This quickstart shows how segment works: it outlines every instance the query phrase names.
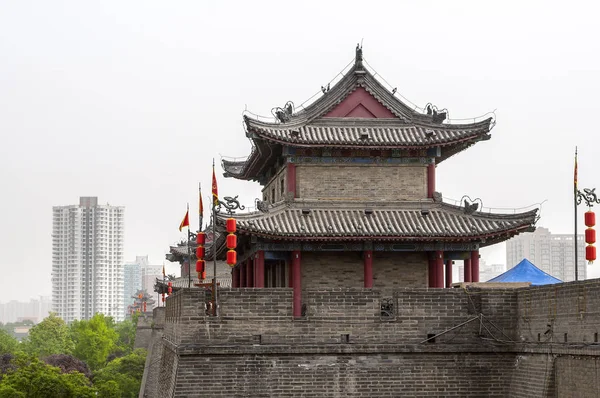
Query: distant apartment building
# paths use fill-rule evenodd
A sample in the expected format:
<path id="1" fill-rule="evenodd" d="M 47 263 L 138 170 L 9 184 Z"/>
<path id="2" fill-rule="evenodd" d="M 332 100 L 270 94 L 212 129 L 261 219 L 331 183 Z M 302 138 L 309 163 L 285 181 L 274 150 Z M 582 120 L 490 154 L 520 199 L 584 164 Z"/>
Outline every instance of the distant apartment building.
<path id="1" fill-rule="evenodd" d="M 507 268 L 510 269 L 526 258 L 539 268 L 551 275 L 566 282 L 575 280 L 574 239 L 573 234 L 553 234 L 546 228 L 538 227 L 535 232 L 521 234 L 511 239 L 506 242 L 506 254 Z M 587 275 L 587 267 L 585 257 L 585 246 L 584 235 L 577 235 L 578 261 L 578 280 L 586 279 Z"/>
<path id="2" fill-rule="evenodd" d="M 51 299 L 47 296 L 40 296 L 39 299 L 32 299 L 28 302 L 24 302 L 13 300 L 6 303 L 0 303 L 0 322 L 7 323 L 19 322 L 25 320 L 30 320 L 35 323 L 39 323 L 48 315 L 51 310 Z"/>
<path id="3" fill-rule="evenodd" d="M 154 285 L 156 278 L 162 278 L 162 266 L 149 264 L 148 256 L 136 256 L 135 261 L 125 265 L 124 299 L 124 310 L 127 311 L 127 306 L 134 303 L 134 299 L 131 297 L 139 290 L 144 290 L 151 295 L 154 294 Z M 157 301 L 154 306 L 158 305 Z"/>
<path id="4" fill-rule="evenodd" d="M 53 206 L 52 295 L 53 310 L 67 322 L 90 318 L 97 313 L 102 313 L 119 321 L 124 319 L 123 296 L 124 206 L 99 205 L 97 197 L 80 197 L 79 205 Z"/>
<path id="5" fill-rule="evenodd" d="M 127 311 L 128 306 L 134 303 L 135 299 L 133 297 L 142 287 L 142 276 L 140 263 L 135 263 L 128 263 L 124 265 L 124 292 L 123 296 L 124 302 L 123 306 L 125 316 Z"/>

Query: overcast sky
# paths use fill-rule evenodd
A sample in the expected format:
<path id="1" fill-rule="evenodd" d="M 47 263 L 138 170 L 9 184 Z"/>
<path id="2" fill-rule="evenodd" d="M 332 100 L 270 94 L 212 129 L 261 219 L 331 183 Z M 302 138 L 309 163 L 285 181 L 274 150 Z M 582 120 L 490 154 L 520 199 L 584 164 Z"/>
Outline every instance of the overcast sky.
<path id="1" fill-rule="evenodd" d="M 150 255 L 150 263 L 161 264 L 170 245 L 185 236 L 177 230 L 188 201 L 195 208 L 198 181 L 209 195 L 212 158 L 246 156 L 251 149 L 242 127 L 242 113 L 246 107 L 255 113 L 269 115 L 271 108 L 292 99 L 297 105 L 314 94 L 352 60 L 356 43 L 363 40 L 365 59 L 402 95 L 422 107 L 429 102 L 449 109 L 451 118 L 475 117 L 497 108 L 497 123 L 490 141 L 482 142 L 439 165 L 437 188 L 446 197 L 460 199 L 464 194 L 482 198 L 486 207 L 522 207 L 545 201 L 539 224 L 556 233 L 573 233 L 573 151 L 579 145 L 580 186 L 599 186 L 598 94 L 600 90 L 600 51 L 597 2 L 501 1 L 354 2 L 350 1 L 288 2 L 238 1 L 0 1 L 0 262 L 3 278 L 0 302 L 50 294 L 52 206 L 77 204 L 80 196 L 98 196 L 100 202 L 126 206 L 125 260 L 133 260 L 136 255 Z M 248 206 L 260 193 L 259 185 L 219 177 L 221 195 L 239 195 Z M 504 262 L 504 244 L 482 252 L 488 262 Z M 589 275 L 599 277 L 598 264 L 590 266 Z M 178 267 L 167 262 L 167 271 L 174 272 Z"/>

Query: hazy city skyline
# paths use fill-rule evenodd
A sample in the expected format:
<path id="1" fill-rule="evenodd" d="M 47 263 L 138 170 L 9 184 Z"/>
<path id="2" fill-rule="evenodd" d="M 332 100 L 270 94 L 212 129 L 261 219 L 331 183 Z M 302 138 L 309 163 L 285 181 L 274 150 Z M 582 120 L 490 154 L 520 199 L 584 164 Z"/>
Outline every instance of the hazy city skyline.
<path id="1" fill-rule="evenodd" d="M 81 196 L 97 196 L 103 202 L 125 207 L 125 261 L 148 254 L 150 263 L 161 265 L 169 246 L 186 236 L 177 229 L 189 202 L 193 229 L 198 182 L 202 183 L 205 198 L 210 194 L 211 160 L 216 159 L 220 194 L 239 197 L 249 206 L 260 194 L 259 185 L 221 177 L 220 156 L 243 156 L 249 153 L 249 142 L 244 139 L 241 115 L 245 108 L 262 116 L 291 99 L 297 106 L 315 94 L 353 59 L 355 43 L 363 41 L 365 60 L 408 100 L 422 107 L 429 102 L 450 111 L 450 118 L 473 118 L 496 109 L 497 123 L 491 139 L 438 166 L 438 188 L 448 198 L 479 197 L 487 208 L 520 208 L 545 201 L 538 225 L 563 234 L 573 233 L 573 158 L 575 145 L 579 145 L 579 186 L 596 187 L 595 160 L 600 155 L 597 134 L 587 122 L 596 111 L 595 95 L 600 88 L 600 63 L 596 3 L 523 2 L 486 4 L 473 1 L 411 3 L 375 2 L 368 8 L 361 2 L 309 2 L 284 13 L 277 2 L 253 3 L 183 2 L 176 5 L 158 2 L 85 2 L 6 2 L 0 5 L 0 105 L 0 181 L 6 192 L 0 198 L 0 263 L 11 281 L 0 293 L 0 303 L 51 294 L 52 246 L 52 207 L 69 204 Z M 481 250 L 488 263 L 504 262 L 504 244 Z M 179 273 L 179 264 L 165 262 L 167 273 Z M 600 277 L 597 264 L 588 267 L 588 278 Z M 583 205 L 579 210 L 579 233 L 583 233 Z"/>

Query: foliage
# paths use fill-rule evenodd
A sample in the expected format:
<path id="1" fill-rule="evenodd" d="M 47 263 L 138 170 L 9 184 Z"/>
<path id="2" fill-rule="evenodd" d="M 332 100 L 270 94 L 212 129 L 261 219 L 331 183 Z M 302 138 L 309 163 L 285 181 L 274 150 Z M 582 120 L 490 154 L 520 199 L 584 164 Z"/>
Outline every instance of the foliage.
<path id="1" fill-rule="evenodd" d="M 117 333 L 118 337 L 117 344 L 117 349 L 113 353 L 113 359 L 120 356 L 127 355 L 133 351 L 139 314 L 134 313 L 131 320 L 126 320 L 115 325 L 114 329 Z"/>
<path id="2" fill-rule="evenodd" d="M 143 349 L 136 349 L 131 354 L 114 360 L 108 363 L 106 367 L 95 374 L 94 380 L 96 385 L 100 391 L 106 391 L 106 394 L 113 393 L 114 389 L 113 383 L 117 383 L 119 395 L 106 395 L 106 397 L 118 396 L 121 397 L 137 397 L 140 389 L 146 358 L 146 351 Z"/>
<path id="3" fill-rule="evenodd" d="M 0 355 L 8 353 L 14 353 L 18 348 L 19 343 L 14 337 L 4 330 L 0 329 Z"/>
<path id="4" fill-rule="evenodd" d="M 0 398 L 26 398 L 26 395 L 23 393 L 18 391 L 11 386 L 9 385 L 1 385 L 0 383 Z"/>
<path id="5" fill-rule="evenodd" d="M 5 354 L 1 356 L 0 357 L 0 380 L 2 379 L 2 375 L 7 373 L 13 370 L 17 368 L 12 364 L 12 361 L 14 357 L 12 354 Z"/>
<path id="6" fill-rule="evenodd" d="M 91 385 L 90 381 L 82 374 L 78 372 L 62 373 L 59 368 L 48 365 L 34 357 L 19 355 L 12 360 L 16 368 L 5 374 L 0 382 L 0 391 L 6 396 L 11 397 L 43 398 L 49 397 L 82 398 L 91 398 L 95 397 L 95 390 Z"/>
<path id="7" fill-rule="evenodd" d="M 145 364 L 146 351 L 142 349 L 133 350 L 137 324 L 137 315 L 128 321 L 115 323 L 112 318 L 98 314 L 88 321 L 75 321 L 69 326 L 55 314 L 51 314 L 39 324 L 31 328 L 29 337 L 21 344 L 0 329 L 0 347 L 8 353 L 3 354 L 0 350 L 0 398 L 76 397 L 89 398 L 102 397 L 106 398 L 137 397 L 140 387 Z"/>
<path id="8" fill-rule="evenodd" d="M 23 350 L 30 355 L 40 358 L 55 354 L 70 354 L 73 350 L 73 343 L 70 338 L 69 333 L 69 329 L 65 322 L 54 313 L 50 313 L 50 315 L 41 322 L 30 329 L 28 338 L 23 341 Z"/>
<path id="9" fill-rule="evenodd" d="M 113 319 L 100 314 L 96 314 L 88 321 L 74 321 L 71 326 L 71 335 L 74 345 L 73 355 L 87 363 L 90 368 L 95 371 L 101 368 L 106 364 L 108 356 L 115 348 L 117 344 L 118 336 L 117 332 L 113 329 L 114 325 Z"/>
<path id="10" fill-rule="evenodd" d="M 45 358 L 44 361 L 46 364 L 57 367 L 61 370 L 62 373 L 78 372 L 90 379 L 92 378 L 92 374 L 87 364 L 79 359 L 73 356 L 65 354 L 55 354 Z"/>

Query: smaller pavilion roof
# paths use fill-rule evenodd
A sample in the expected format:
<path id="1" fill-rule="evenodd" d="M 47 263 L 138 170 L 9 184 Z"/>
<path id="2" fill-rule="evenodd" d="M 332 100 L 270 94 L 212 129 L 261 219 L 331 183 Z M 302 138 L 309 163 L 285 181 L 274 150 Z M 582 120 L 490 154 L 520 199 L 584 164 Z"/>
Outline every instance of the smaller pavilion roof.
<path id="1" fill-rule="evenodd" d="M 532 286 L 546 285 L 550 284 L 561 283 L 562 281 L 552 276 L 538 268 L 527 259 L 523 259 L 519 264 L 500 275 L 488 281 L 489 282 L 531 282 Z"/>

